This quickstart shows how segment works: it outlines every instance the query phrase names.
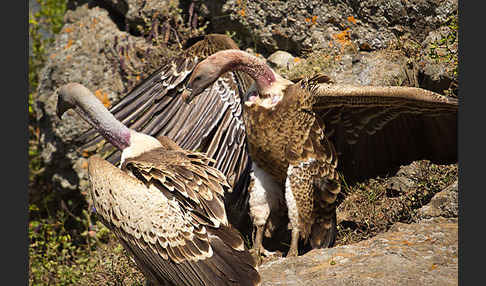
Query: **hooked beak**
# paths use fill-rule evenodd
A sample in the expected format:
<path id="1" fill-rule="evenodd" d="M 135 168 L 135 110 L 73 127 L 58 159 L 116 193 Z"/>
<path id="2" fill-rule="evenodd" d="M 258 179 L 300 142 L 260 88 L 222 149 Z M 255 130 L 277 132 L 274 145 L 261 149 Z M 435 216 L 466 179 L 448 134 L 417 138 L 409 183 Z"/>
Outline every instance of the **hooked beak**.
<path id="1" fill-rule="evenodd" d="M 58 100 L 56 108 L 56 114 L 60 120 L 61 118 L 62 120 L 62 115 L 68 110 L 71 108 L 71 107 L 66 104 L 59 93 L 58 94 L 59 89 L 59 87 L 55 92 L 55 93 L 57 96 Z"/>

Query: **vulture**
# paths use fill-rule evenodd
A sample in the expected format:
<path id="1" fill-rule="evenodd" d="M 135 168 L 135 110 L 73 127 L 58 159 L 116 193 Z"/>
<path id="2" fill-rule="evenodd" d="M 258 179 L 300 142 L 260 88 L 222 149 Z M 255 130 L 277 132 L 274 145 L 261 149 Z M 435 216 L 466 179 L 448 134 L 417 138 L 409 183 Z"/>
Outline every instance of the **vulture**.
<path id="1" fill-rule="evenodd" d="M 309 242 L 312 248 L 331 247 L 334 243 L 337 230 L 336 223 L 336 198 L 341 189 L 340 176 L 350 183 L 381 175 L 393 174 L 401 166 L 423 158 L 438 164 L 448 164 L 457 162 L 457 100 L 424 89 L 408 87 L 355 86 L 333 84 L 329 77 L 318 75 L 294 82 L 280 76 L 262 60 L 243 51 L 234 49 L 216 52 L 202 61 L 194 68 L 182 96 L 188 102 L 205 91 L 207 87 L 229 72 L 241 71 L 253 78 L 254 82 L 242 99 L 244 103 L 243 114 L 250 157 L 254 164 L 255 174 L 261 174 L 255 181 L 256 191 L 249 194 L 260 193 L 258 204 L 267 207 L 264 211 L 253 206 L 250 198 L 251 217 L 257 229 L 254 246 L 258 252 L 264 251 L 261 240 L 268 214 L 268 209 L 279 204 L 268 200 L 283 197 L 287 208 L 291 240 L 287 256 L 298 256 L 298 239 Z M 280 196 L 275 196 L 276 189 L 280 186 Z"/>
<path id="2" fill-rule="evenodd" d="M 58 88 L 57 114 L 61 118 L 63 113 L 70 109 L 74 110 L 110 143 L 121 151 L 120 169 L 95 154 L 88 159 L 88 171 L 91 187 L 90 192 L 94 207 L 101 220 L 117 237 L 149 281 L 156 285 L 206 285 L 259 285 L 260 279 L 253 258 L 245 247 L 239 233 L 228 224 L 223 199 L 224 192 L 229 189 L 225 176 L 211 165 L 214 160 L 199 152 L 184 150 L 166 136 L 161 136 L 157 139 L 129 128 L 115 118 L 87 88 L 77 83 L 70 83 Z"/>
<path id="3" fill-rule="evenodd" d="M 251 163 L 248 154 L 245 137 L 245 129 L 242 117 L 242 108 L 239 100 L 254 80 L 244 73 L 230 72 L 216 80 L 212 86 L 201 93 L 198 99 L 194 101 L 193 106 L 185 104 L 180 95 L 184 85 L 196 64 L 206 57 L 220 50 L 231 49 L 238 49 L 236 44 L 229 36 L 218 34 L 211 34 L 201 37 L 192 38 L 186 43 L 187 49 L 181 54 L 167 59 L 160 68 L 143 81 L 109 109 L 114 116 L 129 128 L 155 137 L 167 136 L 182 148 L 188 150 L 197 150 L 203 152 L 216 161 L 214 166 L 225 175 L 233 191 L 224 196 L 229 222 L 243 233 L 247 233 L 251 225 L 249 216 L 247 188 L 250 182 Z M 111 163 L 119 162 L 121 152 L 102 138 L 92 127 L 75 142 L 85 150 L 96 150 Z"/>

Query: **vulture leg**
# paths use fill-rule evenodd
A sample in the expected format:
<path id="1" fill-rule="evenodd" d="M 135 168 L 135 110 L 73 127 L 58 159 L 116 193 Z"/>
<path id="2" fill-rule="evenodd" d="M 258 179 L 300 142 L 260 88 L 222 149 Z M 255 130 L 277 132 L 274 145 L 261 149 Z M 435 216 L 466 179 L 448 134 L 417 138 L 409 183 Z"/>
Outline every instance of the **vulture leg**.
<path id="1" fill-rule="evenodd" d="M 310 237 L 312 248 L 332 247 L 336 233 L 336 206 L 335 202 L 340 189 L 340 185 L 337 172 L 332 165 L 325 161 L 317 160 L 311 158 L 297 164 L 290 164 L 287 172 L 287 176 L 285 186 L 285 197 L 287 205 L 291 231 L 291 242 L 287 257 L 298 256 L 298 242 L 299 238 L 306 240 Z"/>
<path id="2" fill-rule="evenodd" d="M 311 228 L 310 239 L 312 249 L 332 247 L 334 244 L 337 233 L 336 210 L 337 205 L 336 202 L 337 195 L 340 191 L 340 184 L 337 179 L 321 178 L 322 179 L 317 179 L 314 185 L 315 188 L 314 197 L 315 220 Z"/>
<path id="3" fill-rule="evenodd" d="M 289 216 L 289 228 L 292 229 L 292 235 L 290 239 L 290 248 L 287 253 L 287 257 L 292 257 L 298 255 L 298 249 L 300 229 L 299 216 L 299 212 L 297 208 L 297 202 L 294 195 L 292 188 L 292 183 L 296 181 L 291 179 L 293 177 L 287 177 L 285 184 L 285 200 L 287 204 L 287 208 Z M 289 169 L 293 167 L 289 166 Z"/>
<path id="4" fill-rule="evenodd" d="M 267 225 L 271 212 L 276 212 L 279 208 L 280 201 L 283 196 L 282 190 L 278 183 L 274 181 L 271 177 L 254 163 L 253 164 L 253 171 L 251 174 L 252 183 L 250 183 L 250 197 L 249 201 L 250 207 L 250 216 L 256 229 L 256 234 L 254 239 L 252 252 L 258 257 L 262 254 L 266 256 L 270 256 L 276 253 L 266 250 L 263 246 L 263 234 Z"/>

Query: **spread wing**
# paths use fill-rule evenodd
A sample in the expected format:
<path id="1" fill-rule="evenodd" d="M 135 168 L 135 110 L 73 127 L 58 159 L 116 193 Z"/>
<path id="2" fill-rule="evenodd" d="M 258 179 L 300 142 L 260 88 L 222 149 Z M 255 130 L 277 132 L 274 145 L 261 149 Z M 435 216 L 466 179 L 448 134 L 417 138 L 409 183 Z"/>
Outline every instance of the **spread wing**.
<path id="1" fill-rule="evenodd" d="M 111 229 L 134 258 L 141 271 L 154 283 L 164 285 L 231 285 L 237 281 L 244 285 L 255 285 L 259 280 L 258 274 L 253 267 L 253 260 L 243 246 L 243 241 L 236 232 L 227 226 L 221 194 L 227 187 L 221 174 L 217 170 L 207 166 L 207 158 L 198 153 L 186 154 L 159 149 L 155 149 L 140 156 L 126 161 L 122 170 L 97 156 L 92 156 L 89 160 L 89 172 L 94 205 L 104 224 Z"/>
<path id="2" fill-rule="evenodd" d="M 311 89 L 314 102 L 312 109 L 324 124 L 326 136 L 332 141 L 338 154 L 338 169 L 343 172 L 345 178 L 350 181 L 361 180 L 371 177 L 395 173 L 401 165 L 406 165 L 416 160 L 427 159 L 438 164 L 448 164 L 457 162 L 457 120 L 458 102 L 455 98 L 446 97 L 424 89 L 408 87 L 391 87 L 355 86 L 328 84 L 315 84 Z"/>
<path id="3" fill-rule="evenodd" d="M 247 150 L 244 125 L 242 121 L 242 106 L 240 102 L 240 94 L 245 92 L 250 83 L 249 78 L 241 74 L 230 72 L 219 78 L 212 86 L 208 88 L 190 104 L 186 104 L 181 98 L 182 88 L 196 64 L 201 59 L 189 53 L 171 59 L 157 71 L 141 83 L 110 109 L 117 119 L 124 123 L 127 127 L 154 137 L 167 136 L 173 140 L 184 149 L 207 152 L 210 157 L 216 160 L 215 167 L 224 173 L 232 187 L 232 192 L 226 196 L 230 219 L 234 225 L 246 225 L 249 218 L 245 210 L 248 206 L 248 197 L 247 188 L 250 179 L 249 174 L 251 165 Z M 94 150 L 112 163 L 119 162 L 121 153 L 108 143 L 92 129 L 78 139 L 84 150 Z"/>

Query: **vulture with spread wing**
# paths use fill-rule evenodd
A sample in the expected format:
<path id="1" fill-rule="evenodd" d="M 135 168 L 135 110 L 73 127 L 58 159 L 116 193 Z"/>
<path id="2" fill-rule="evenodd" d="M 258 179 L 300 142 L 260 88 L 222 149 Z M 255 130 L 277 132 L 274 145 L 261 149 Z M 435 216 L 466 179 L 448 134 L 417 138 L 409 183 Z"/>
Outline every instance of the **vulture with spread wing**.
<path id="1" fill-rule="evenodd" d="M 275 188 L 281 187 L 281 197 L 285 198 L 291 230 L 291 241 L 288 256 L 298 255 L 298 238 L 309 240 L 312 248 L 333 246 L 336 233 L 336 198 L 341 189 L 338 171 L 342 173 L 347 181 L 353 182 L 380 175 L 393 174 L 402 165 L 408 164 L 415 160 L 426 159 L 438 164 L 457 163 L 457 100 L 419 88 L 334 85 L 326 76 L 317 76 L 303 79 L 295 83 L 280 76 L 260 59 L 240 50 L 224 50 L 211 55 L 195 67 L 187 84 L 183 97 L 189 101 L 205 91 L 207 87 L 229 72 L 241 71 L 252 77 L 255 82 L 243 98 L 244 108 L 243 113 L 250 156 L 255 165 L 256 191 L 250 194 L 260 194 L 254 202 L 264 206 L 263 210 L 252 206 L 252 199 L 250 198 L 251 215 L 257 230 L 254 247 L 258 251 L 264 251 L 261 240 L 270 208 L 278 204 L 268 200 L 279 196 L 265 194 L 275 194 Z"/>
<path id="2" fill-rule="evenodd" d="M 157 285 L 205 285 L 259 285 L 260 279 L 253 258 L 245 247 L 241 235 L 228 224 L 223 199 L 224 192 L 229 189 L 225 176 L 210 164 L 215 162 L 203 153 L 184 150 L 166 136 L 155 138 L 128 128 L 115 118 L 88 89 L 78 83 L 71 83 L 59 88 L 57 111 L 59 117 L 69 109 L 73 109 L 111 144 L 121 150 L 121 167 L 117 168 L 97 155 L 91 156 L 88 161 L 88 170 L 91 187 L 90 192 L 94 206 L 103 223 L 115 234 L 125 248 L 133 257 L 139 268 L 151 282 Z"/>
<path id="3" fill-rule="evenodd" d="M 203 37 L 194 38 L 188 41 L 189 48 L 176 57 L 170 58 L 156 71 L 110 108 L 110 112 L 125 125 L 136 131 L 156 137 L 167 136 L 184 149 L 204 152 L 215 161 L 215 167 L 223 173 L 227 178 L 232 190 L 225 195 L 225 203 L 230 223 L 244 233 L 250 226 L 247 189 L 250 182 L 251 165 L 247 151 L 240 99 L 249 87 L 253 80 L 244 73 L 230 72 L 221 77 L 210 87 L 201 93 L 199 98 L 194 101 L 194 106 L 189 106 L 183 102 L 180 95 L 183 87 L 193 69 L 198 62 L 211 54 L 221 50 L 239 48 L 227 35 L 210 34 Z M 111 163 L 119 162 L 121 152 L 106 141 L 92 128 L 79 138 L 79 142 L 85 150 L 95 149 Z"/>

